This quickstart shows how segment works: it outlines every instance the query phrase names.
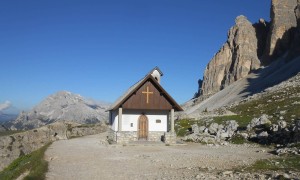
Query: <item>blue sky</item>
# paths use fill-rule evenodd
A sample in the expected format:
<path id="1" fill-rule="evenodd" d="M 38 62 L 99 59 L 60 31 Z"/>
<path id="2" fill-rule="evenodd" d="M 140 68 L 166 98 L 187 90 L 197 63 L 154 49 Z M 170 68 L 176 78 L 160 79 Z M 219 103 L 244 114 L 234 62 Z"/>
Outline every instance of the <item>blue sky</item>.
<path id="1" fill-rule="evenodd" d="M 197 89 L 197 80 L 202 77 L 205 66 L 226 40 L 229 28 L 233 25 L 236 16 L 243 14 L 252 22 L 257 22 L 260 17 L 269 20 L 270 0 L 186 0 L 111 0 L 107 1 L 97 0 L 19 0 L 9 1 L 1 0 L 0 5 L 0 104 L 9 102 L 15 107 L 21 110 L 28 110 L 49 95 L 61 90 L 67 90 L 81 95 L 85 97 L 109 102 L 113 102 L 132 85 L 140 79 L 154 67 L 158 65 L 164 73 L 162 85 L 179 103 L 183 103 L 191 98 Z"/>

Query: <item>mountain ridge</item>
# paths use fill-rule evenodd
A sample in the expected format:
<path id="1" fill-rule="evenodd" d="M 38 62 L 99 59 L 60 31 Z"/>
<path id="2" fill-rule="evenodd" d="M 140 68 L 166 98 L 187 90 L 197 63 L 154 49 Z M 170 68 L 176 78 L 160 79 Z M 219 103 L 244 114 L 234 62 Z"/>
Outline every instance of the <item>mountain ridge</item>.
<path id="1" fill-rule="evenodd" d="M 49 96 L 42 101 L 36 106 L 27 112 L 22 111 L 16 119 L 5 124 L 12 129 L 31 129 L 36 128 L 59 121 L 66 121 L 75 122 L 83 124 L 91 124 L 98 123 L 103 121 L 107 121 L 108 117 L 106 110 L 110 104 L 105 103 L 101 104 L 93 100 L 86 99 L 80 95 L 76 94 L 66 91 L 60 91 L 56 93 Z"/>

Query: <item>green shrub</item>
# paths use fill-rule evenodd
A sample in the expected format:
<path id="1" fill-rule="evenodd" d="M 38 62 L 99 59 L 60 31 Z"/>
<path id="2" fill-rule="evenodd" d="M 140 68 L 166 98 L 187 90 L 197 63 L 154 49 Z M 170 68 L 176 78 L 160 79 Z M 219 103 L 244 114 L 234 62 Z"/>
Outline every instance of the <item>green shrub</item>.
<path id="1" fill-rule="evenodd" d="M 243 144 L 247 142 L 247 140 L 242 136 L 238 134 L 235 134 L 232 138 L 231 136 L 230 142 L 233 144 Z"/>

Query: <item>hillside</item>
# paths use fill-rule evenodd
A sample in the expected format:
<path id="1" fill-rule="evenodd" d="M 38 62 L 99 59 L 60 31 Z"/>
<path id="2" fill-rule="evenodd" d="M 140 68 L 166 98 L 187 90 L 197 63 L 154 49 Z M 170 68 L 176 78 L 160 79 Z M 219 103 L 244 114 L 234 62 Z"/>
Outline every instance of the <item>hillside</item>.
<path id="1" fill-rule="evenodd" d="M 6 126 L 12 129 L 31 129 L 43 126 L 55 122 L 62 121 L 66 121 L 75 122 L 83 124 L 92 124 L 97 123 L 103 121 L 107 121 L 108 117 L 108 113 L 104 111 L 108 108 L 108 104 L 103 103 L 99 103 L 88 100 L 79 95 L 69 92 L 65 91 L 61 91 L 48 97 L 28 112 L 21 112 L 17 119 L 6 124 Z"/>

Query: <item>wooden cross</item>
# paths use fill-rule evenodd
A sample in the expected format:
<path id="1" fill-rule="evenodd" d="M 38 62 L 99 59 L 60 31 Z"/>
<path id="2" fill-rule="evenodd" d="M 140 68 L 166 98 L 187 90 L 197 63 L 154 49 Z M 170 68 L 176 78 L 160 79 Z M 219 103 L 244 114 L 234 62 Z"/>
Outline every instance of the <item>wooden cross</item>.
<path id="1" fill-rule="evenodd" d="M 154 93 L 149 91 L 149 86 L 147 86 L 147 91 L 142 91 L 143 94 L 146 94 L 147 98 L 147 105 L 149 102 L 149 95 L 154 95 L 152 94 Z"/>

